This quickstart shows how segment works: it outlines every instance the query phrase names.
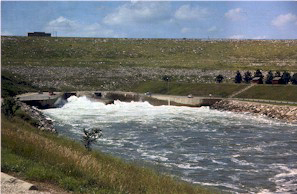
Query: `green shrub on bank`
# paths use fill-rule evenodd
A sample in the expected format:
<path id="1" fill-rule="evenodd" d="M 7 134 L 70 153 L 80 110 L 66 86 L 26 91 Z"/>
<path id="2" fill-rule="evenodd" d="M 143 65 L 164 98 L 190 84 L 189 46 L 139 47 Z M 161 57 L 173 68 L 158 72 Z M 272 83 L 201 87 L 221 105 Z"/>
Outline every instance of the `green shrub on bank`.
<path id="1" fill-rule="evenodd" d="M 9 118 L 11 118 L 15 115 L 16 111 L 20 108 L 19 107 L 16 103 L 16 100 L 14 98 L 10 97 L 7 97 L 3 99 L 3 103 L 1 105 L 1 113 L 2 113 Z"/>

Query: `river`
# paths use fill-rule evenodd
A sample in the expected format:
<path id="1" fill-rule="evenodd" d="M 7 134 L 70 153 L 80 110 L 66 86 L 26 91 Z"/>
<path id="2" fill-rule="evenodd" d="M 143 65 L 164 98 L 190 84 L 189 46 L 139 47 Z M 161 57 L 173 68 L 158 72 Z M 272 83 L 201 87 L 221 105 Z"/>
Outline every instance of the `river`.
<path id="1" fill-rule="evenodd" d="M 171 174 L 187 181 L 197 184 L 215 187 L 221 190 L 237 193 L 297 193 L 297 124 L 291 124 L 258 116 L 213 110 L 206 107 L 196 108 L 168 106 L 153 106 L 146 102 L 133 102 L 129 103 L 117 101 L 113 104 L 107 105 L 89 100 L 85 97 L 79 97 L 72 96 L 62 108 L 44 110 L 45 114 L 54 121 L 55 127 L 60 134 L 80 141 L 83 133 L 81 129 L 99 127 L 103 132 L 103 137 L 98 140 L 94 148 L 132 162 L 143 163 L 149 166 L 153 166 L 159 171 Z"/>

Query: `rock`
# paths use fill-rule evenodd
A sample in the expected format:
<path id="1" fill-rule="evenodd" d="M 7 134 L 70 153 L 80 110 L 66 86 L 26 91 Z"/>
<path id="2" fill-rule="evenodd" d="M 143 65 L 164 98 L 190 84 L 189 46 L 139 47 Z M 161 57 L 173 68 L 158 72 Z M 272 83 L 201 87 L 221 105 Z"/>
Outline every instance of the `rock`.
<path id="1" fill-rule="evenodd" d="M 6 174 L 2 172 L 1 173 L 1 189 L 3 193 L 25 193 L 30 191 L 31 190 L 38 190 L 36 186 L 32 184 L 16 178 Z"/>
<path id="2" fill-rule="evenodd" d="M 246 112 L 253 113 L 259 115 L 265 115 L 271 118 L 274 118 L 284 120 L 288 122 L 297 122 L 297 108 L 293 106 L 287 106 L 283 105 L 283 106 L 278 105 L 264 104 L 253 102 L 248 102 L 232 100 L 222 100 L 222 101 L 215 103 L 211 108 L 228 111 L 237 112 Z"/>
<path id="3" fill-rule="evenodd" d="M 24 112 L 26 112 L 29 116 L 39 122 L 37 124 L 38 126 L 36 127 L 43 131 L 47 131 L 55 133 L 57 133 L 57 132 L 53 126 L 53 122 L 45 117 L 41 111 L 35 107 L 32 107 L 22 102 L 19 102 L 18 100 L 18 104 Z"/>

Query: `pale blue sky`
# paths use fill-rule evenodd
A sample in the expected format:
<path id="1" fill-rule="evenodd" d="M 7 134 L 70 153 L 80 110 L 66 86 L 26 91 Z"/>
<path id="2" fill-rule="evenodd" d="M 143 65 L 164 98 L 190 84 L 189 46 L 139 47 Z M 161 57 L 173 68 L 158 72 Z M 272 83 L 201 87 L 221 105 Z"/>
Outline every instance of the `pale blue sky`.
<path id="1" fill-rule="evenodd" d="M 232 1 L 215 2 L 207 1 L 171 1 L 163 2 L 154 1 L 148 2 L 130 1 L 114 1 L 106 2 L 92 1 L 88 2 L 68 1 L 33 1 L 29 2 L 21 1 L 1 1 L 1 29 L 2 35 L 11 35 L 26 36 L 28 32 L 38 31 L 57 32 L 57 36 L 90 37 L 116 37 L 139 38 L 224 38 L 247 39 L 297 39 L 297 2 L 278 2 L 272 1 L 254 2 L 250 1 L 244 2 L 240 1 L 236 2 Z"/>

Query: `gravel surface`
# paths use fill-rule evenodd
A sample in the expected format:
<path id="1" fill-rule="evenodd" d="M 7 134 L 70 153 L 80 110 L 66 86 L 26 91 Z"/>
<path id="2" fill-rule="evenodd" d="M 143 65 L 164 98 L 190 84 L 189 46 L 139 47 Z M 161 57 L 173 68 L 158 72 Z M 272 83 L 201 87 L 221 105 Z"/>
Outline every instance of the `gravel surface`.
<path id="1" fill-rule="evenodd" d="M 6 66 L 2 67 L 2 71 L 7 71 L 24 76 L 34 85 L 41 87 L 45 86 L 48 87 L 52 87 L 60 89 L 67 87 L 71 87 L 81 91 L 86 88 L 95 90 L 99 88 L 103 90 L 111 90 L 116 89 L 121 86 L 125 86 L 149 80 L 161 80 L 164 75 L 169 76 L 173 79 L 179 82 L 198 83 L 209 83 L 214 82 L 215 77 L 219 74 L 225 75 L 225 80 L 232 80 L 235 74 L 235 71 L 227 70 L 212 70 L 190 69 L 162 68 L 156 67 L 157 68 L 143 67 L 120 67 L 105 69 L 99 69 L 91 67 L 62 67 L 30 66 Z"/>

